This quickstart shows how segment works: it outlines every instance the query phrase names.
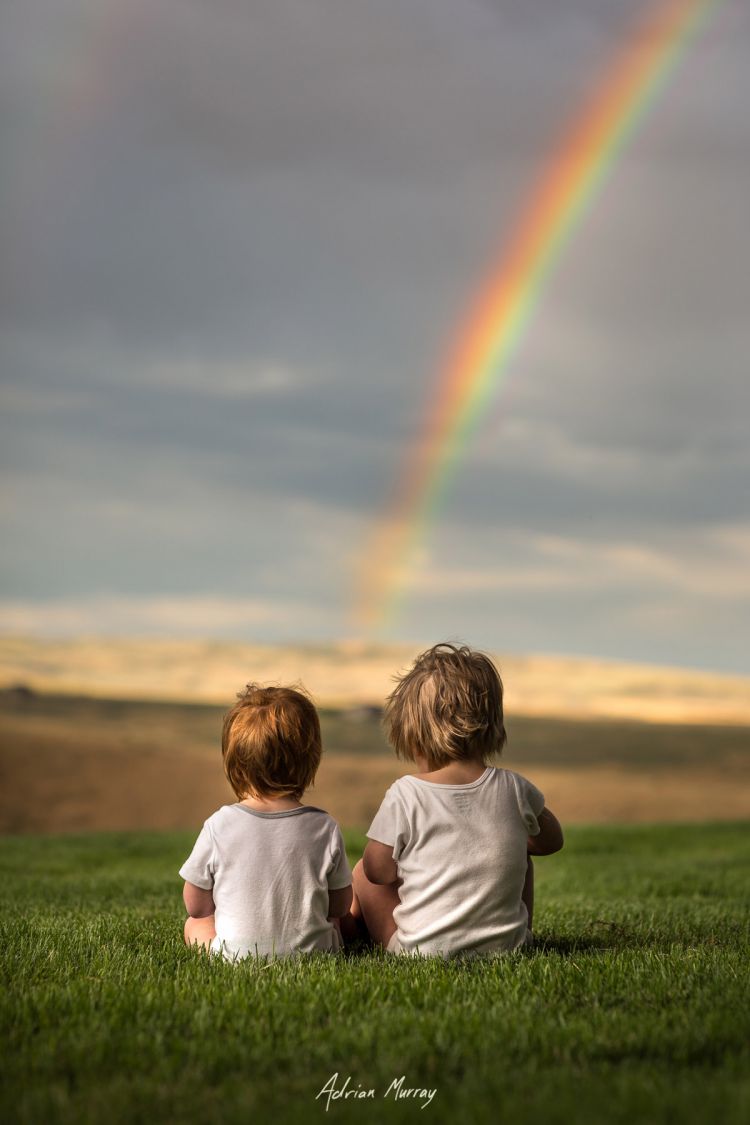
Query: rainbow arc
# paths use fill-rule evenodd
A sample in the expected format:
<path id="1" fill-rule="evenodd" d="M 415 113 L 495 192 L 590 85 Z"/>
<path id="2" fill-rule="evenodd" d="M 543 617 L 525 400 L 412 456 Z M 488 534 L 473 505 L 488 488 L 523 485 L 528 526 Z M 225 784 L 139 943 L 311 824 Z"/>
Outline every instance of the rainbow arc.
<path id="1" fill-rule="evenodd" d="M 408 585 L 411 561 L 436 520 L 462 456 L 501 385 L 535 315 L 548 280 L 625 147 L 659 95 L 687 47 L 721 0 L 666 0 L 648 15 L 607 71 L 604 78 L 554 154 L 517 223 L 511 243 L 473 301 L 438 380 L 433 407 L 409 452 L 393 499 L 377 527 L 361 570 L 356 613 L 359 623 L 371 628 L 392 619 Z"/>

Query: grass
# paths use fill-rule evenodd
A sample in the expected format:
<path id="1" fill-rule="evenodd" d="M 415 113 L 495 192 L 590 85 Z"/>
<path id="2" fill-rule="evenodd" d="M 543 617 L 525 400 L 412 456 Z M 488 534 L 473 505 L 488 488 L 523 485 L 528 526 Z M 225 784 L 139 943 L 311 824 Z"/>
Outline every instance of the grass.
<path id="1" fill-rule="evenodd" d="M 182 909 L 177 868 L 193 844 L 192 834 L 111 834 L 83 837 L 12 837 L 0 840 L 3 896 L 2 921 L 3 1121 L 36 1123 L 233 1122 L 399 1122 L 422 1118 L 421 1100 L 382 1098 L 391 1081 L 404 1074 L 407 1087 L 437 1089 L 424 1120 L 479 1123 L 521 1120 L 566 1125 L 665 1123 L 743 1125 L 750 1117 L 748 930 L 750 839 L 746 824 L 569 829 L 565 851 L 537 862 L 537 949 L 497 959 L 471 962 L 409 961 L 369 953 L 233 966 L 186 949 L 181 942 Z M 334 1072 L 352 1088 L 375 1089 L 375 1099 L 330 1101 L 315 1096 Z M 352 860 L 365 841 L 349 833 Z"/>

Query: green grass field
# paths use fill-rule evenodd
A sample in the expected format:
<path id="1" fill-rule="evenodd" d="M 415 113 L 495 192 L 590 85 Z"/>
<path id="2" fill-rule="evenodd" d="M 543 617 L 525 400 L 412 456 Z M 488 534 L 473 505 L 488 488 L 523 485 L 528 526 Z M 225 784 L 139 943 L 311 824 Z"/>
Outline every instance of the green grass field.
<path id="1" fill-rule="evenodd" d="M 750 835 L 747 825 L 569 829 L 565 851 L 537 862 L 536 950 L 495 959 L 451 964 L 370 954 L 232 966 L 182 946 L 183 913 L 177 868 L 192 846 L 193 834 L 113 834 L 84 837 L 10 837 L 2 840 L 3 1088 L 2 1119 L 9 1122 L 274 1122 L 399 1122 L 410 1120 L 590 1124 L 668 1122 L 743 1125 L 750 1119 L 749 962 Z M 353 1089 L 376 1090 L 373 1100 L 315 1098 L 334 1072 Z M 382 1095 L 403 1074 L 406 1088 L 436 1089 L 432 1102 Z M 352 861 L 360 854 L 363 838 L 349 834 Z"/>

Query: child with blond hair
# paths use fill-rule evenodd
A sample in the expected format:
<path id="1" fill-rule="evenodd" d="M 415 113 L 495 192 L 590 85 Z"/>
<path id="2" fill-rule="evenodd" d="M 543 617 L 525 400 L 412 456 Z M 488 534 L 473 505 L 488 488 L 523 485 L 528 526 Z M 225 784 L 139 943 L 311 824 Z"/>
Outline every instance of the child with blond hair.
<path id="1" fill-rule="evenodd" d="M 338 920 L 348 912 L 352 897 L 352 878 L 339 826 L 324 810 L 300 803 L 303 793 L 314 781 L 322 753 L 319 719 L 314 704 L 303 691 L 288 687 L 264 687 L 249 683 L 223 721 L 222 753 L 225 772 L 238 800 L 221 808 L 206 820 L 191 854 L 178 872 L 185 881 L 183 897 L 189 915 L 184 928 L 185 943 L 200 945 L 233 961 L 249 955 L 280 956 L 317 951 L 334 952 L 342 947 Z"/>
<path id="2" fill-rule="evenodd" d="M 390 787 L 368 831 L 368 842 L 362 859 L 354 868 L 352 917 L 367 930 L 374 943 L 396 953 L 435 954 L 445 956 L 512 951 L 532 941 L 533 871 L 531 856 L 552 854 L 563 846 L 562 830 L 538 788 L 520 774 L 487 764 L 504 746 L 503 687 L 497 669 L 486 654 L 443 642 L 421 654 L 388 698 L 384 718 L 388 737 L 398 757 L 416 764 L 417 773 L 401 777 Z"/>

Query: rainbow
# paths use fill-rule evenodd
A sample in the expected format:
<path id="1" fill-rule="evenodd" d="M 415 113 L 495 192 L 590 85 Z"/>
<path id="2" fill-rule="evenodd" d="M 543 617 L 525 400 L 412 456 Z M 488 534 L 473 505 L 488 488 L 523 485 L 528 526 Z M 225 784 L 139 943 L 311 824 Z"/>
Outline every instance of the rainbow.
<path id="1" fill-rule="evenodd" d="M 431 397 L 434 405 L 398 479 L 395 495 L 368 548 L 357 594 L 357 623 L 370 627 L 385 624 L 393 616 L 407 584 L 411 559 L 434 522 L 459 461 L 524 338 L 552 272 L 624 148 L 670 76 L 686 47 L 722 0 L 668 0 L 657 7 L 619 55 L 559 147 L 518 222 L 511 243 L 473 303 Z"/>

